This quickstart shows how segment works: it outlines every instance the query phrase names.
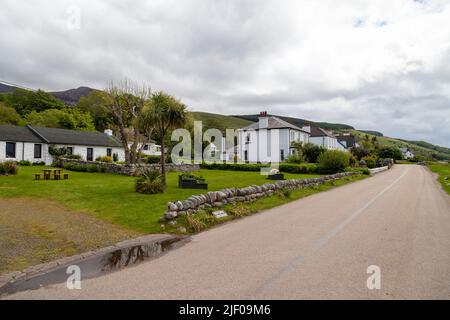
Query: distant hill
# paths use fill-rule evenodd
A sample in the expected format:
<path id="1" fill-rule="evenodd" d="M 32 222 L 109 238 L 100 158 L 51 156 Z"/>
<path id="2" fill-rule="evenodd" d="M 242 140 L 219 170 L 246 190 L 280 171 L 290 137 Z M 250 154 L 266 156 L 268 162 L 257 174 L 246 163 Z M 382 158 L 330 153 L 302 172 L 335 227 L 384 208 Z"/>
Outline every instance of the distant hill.
<path id="1" fill-rule="evenodd" d="M 14 92 L 17 88 L 17 87 L 1 83 L 0 84 L 0 94 L 5 93 L 10 93 Z"/>
<path id="2" fill-rule="evenodd" d="M 76 105 L 80 98 L 89 95 L 94 89 L 87 87 L 78 87 L 80 88 L 66 90 L 64 91 L 51 92 L 49 93 L 53 95 L 62 101 L 67 105 L 72 106 Z"/>
<path id="3" fill-rule="evenodd" d="M 369 134 L 380 137 L 384 136 L 383 135 L 383 133 L 377 131 L 369 130 L 362 130 L 358 129 L 358 131 Z"/>
<path id="4" fill-rule="evenodd" d="M 248 126 L 253 122 L 251 121 L 232 116 L 229 116 L 218 114 L 202 112 L 191 112 L 195 120 L 203 122 L 203 128 L 205 129 L 212 128 L 216 128 L 224 132 L 226 128 L 232 129 L 236 129 Z"/>
<path id="5" fill-rule="evenodd" d="M 353 127 L 345 124 L 332 123 L 324 122 L 314 122 L 312 121 L 299 118 L 288 117 L 284 116 L 272 115 L 277 117 L 290 123 L 296 126 L 301 128 L 304 124 L 309 123 L 314 126 L 318 126 L 325 129 L 332 130 L 350 130 L 354 129 Z M 258 115 L 236 115 L 232 117 L 234 117 L 254 122 L 258 121 Z"/>

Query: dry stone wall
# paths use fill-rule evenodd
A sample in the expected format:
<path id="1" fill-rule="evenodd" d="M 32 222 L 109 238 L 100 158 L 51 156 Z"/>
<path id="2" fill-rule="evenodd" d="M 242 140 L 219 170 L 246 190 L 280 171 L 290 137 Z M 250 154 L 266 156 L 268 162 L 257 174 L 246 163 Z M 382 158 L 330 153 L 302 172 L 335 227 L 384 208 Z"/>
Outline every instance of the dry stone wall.
<path id="1" fill-rule="evenodd" d="M 343 172 L 316 178 L 304 179 L 292 179 L 279 181 L 271 183 L 267 183 L 259 186 L 255 185 L 243 188 L 229 188 L 218 191 L 212 191 L 205 194 L 193 195 L 187 199 L 173 202 L 168 202 L 167 207 L 167 211 L 161 220 L 165 221 L 169 221 L 174 219 L 181 215 L 192 214 L 201 209 L 215 207 L 220 207 L 228 203 L 251 201 L 263 197 L 272 195 L 276 191 L 282 189 L 289 189 L 294 190 L 320 185 L 327 181 L 336 180 L 347 176 L 351 176 L 357 174 L 356 172 Z"/>

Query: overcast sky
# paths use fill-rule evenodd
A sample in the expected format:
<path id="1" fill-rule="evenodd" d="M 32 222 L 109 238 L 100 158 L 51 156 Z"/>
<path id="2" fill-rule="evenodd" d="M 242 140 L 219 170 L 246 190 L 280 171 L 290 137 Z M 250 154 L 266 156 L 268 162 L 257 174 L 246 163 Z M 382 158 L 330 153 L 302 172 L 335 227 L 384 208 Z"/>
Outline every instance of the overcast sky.
<path id="1" fill-rule="evenodd" d="M 266 110 L 270 113 L 322 121 L 346 123 L 360 129 L 378 130 L 387 135 L 409 139 L 425 140 L 450 147 L 450 1 L 436 0 L 348 0 L 276 1 L 253 0 L 214 0 L 82 1 L 2 0 L 0 12 L 0 79 L 30 87 L 48 90 L 63 90 L 80 86 L 104 89 L 110 80 L 119 80 L 125 77 L 148 83 L 154 90 L 163 90 L 183 100 L 191 110 L 215 112 L 225 114 L 250 114 Z"/>

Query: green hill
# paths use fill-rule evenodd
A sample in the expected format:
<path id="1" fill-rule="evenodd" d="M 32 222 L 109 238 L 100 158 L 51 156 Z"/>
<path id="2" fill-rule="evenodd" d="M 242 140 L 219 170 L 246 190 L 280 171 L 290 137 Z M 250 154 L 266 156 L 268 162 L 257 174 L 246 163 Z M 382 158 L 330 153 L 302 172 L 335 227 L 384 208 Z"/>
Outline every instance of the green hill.
<path id="1" fill-rule="evenodd" d="M 203 112 L 190 112 L 193 114 L 194 120 L 203 122 L 203 128 L 205 129 L 212 128 L 216 128 L 224 132 L 226 128 L 232 129 L 236 129 L 240 128 L 245 127 L 251 124 L 252 122 L 247 120 L 238 118 L 233 116 L 229 116 L 218 114 L 209 113 Z"/>
<path id="2" fill-rule="evenodd" d="M 325 129 L 332 130 L 345 130 L 354 129 L 353 127 L 345 124 L 334 123 L 322 122 L 314 122 L 312 121 L 299 118 L 288 117 L 284 116 L 273 115 L 271 116 L 275 116 L 292 124 L 301 128 L 304 124 L 309 123 L 314 126 L 318 126 Z M 254 122 L 258 121 L 258 115 L 236 115 L 232 117 L 234 117 Z"/>

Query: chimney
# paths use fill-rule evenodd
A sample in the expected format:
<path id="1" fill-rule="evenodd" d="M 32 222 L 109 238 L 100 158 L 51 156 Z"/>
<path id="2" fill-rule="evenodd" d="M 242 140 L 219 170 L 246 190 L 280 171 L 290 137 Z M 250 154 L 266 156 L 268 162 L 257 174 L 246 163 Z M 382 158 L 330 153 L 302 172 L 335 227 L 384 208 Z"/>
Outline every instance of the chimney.
<path id="1" fill-rule="evenodd" d="M 267 111 L 262 111 L 264 112 L 260 112 L 259 119 L 259 129 L 267 129 L 268 127 L 268 121 L 269 119 L 267 115 Z"/>
<path id="2" fill-rule="evenodd" d="M 305 132 L 311 133 L 311 127 L 310 123 L 305 123 L 302 128 L 302 130 L 307 131 Z"/>
<path id="3" fill-rule="evenodd" d="M 109 136 L 113 136 L 113 131 L 110 129 L 105 129 L 104 132 L 106 134 Z"/>

